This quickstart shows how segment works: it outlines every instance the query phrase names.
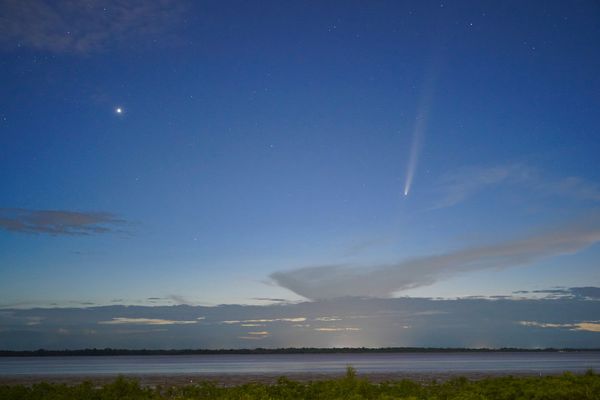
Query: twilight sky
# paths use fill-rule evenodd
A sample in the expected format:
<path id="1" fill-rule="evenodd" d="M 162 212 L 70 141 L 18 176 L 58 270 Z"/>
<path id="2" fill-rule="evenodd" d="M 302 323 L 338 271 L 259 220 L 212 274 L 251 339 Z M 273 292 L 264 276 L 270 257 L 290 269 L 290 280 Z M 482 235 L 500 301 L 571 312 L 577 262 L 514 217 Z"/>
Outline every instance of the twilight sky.
<path id="1" fill-rule="evenodd" d="M 0 348 L 132 346 L 131 331 L 161 329 L 139 347 L 252 347 L 259 345 L 347 345 L 591 346 L 600 340 L 600 127 L 600 5 L 594 1 L 440 1 L 316 2 L 128 0 L 86 1 L 0 0 Z M 501 316 L 490 329 L 471 330 L 495 313 Z M 378 323 L 360 315 L 387 315 Z M 438 336 L 442 325 L 453 335 Z M 350 306 L 339 299 L 352 296 Z"/>

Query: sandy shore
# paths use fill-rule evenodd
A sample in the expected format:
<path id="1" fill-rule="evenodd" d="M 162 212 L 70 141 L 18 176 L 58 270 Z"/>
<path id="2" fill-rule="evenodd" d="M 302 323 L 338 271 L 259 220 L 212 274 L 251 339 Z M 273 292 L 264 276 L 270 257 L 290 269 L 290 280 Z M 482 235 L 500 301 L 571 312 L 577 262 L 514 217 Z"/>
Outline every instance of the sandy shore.
<path id="1" fill-rule="evenodd" d="M 126 377 L 138 379 L 143 386 L 175 386 L 199 383 L 203 381 L 211 381 L 223 386 L 233 386 L 252 382 L 274 384 L 281 375 L 271 374 L 148 374 L 139 375 L 130 374 Z M 434 380 L 442 381 L 458 377 L 464 377 L 474 380 L 482 379 L 488 377 L 509 376 L 539 376 L 539 373 L 523 372 L 499 372 L 488 373 L 465 372 L 455 373 L 430 373 L 426 372 L 420 373 L 375 373 L 357 374 L 362 378 L 367 378 L 373 382 L 379 382 L 395 380 L 408 379 L 420 382 L 430 382 Z M 73 385 L 86 381 L 90 381 L 96 385 L 102 385 L 113 381 L 118 375 L 31 375 L 27 376 L 0 376 L 0 384 L 22 384 L 29 385 L 41 382 L 49 382 Z M 302 382 L 340 378 L 344 376 L 343 373 L 335 374 L 297 373 L 284 375 L 289 379 Z"/>

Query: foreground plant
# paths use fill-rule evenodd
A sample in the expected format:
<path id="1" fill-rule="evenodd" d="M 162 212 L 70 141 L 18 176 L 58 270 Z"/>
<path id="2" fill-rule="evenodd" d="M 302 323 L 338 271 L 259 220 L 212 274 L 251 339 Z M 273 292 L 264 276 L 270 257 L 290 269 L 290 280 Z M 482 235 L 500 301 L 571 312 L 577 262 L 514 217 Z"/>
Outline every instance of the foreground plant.
<path id="1" fill-rule="evenodd" d="M 221 399 L 253 400 L 258 399 L 323 399 L 343 399 L 348 400 L 371 399 L 389 400 L 393 399 L 416 400 L 523 400 L 527 399 L 544 400 L 600 400 L 600 376 L 591 370 L 582 375 L 568 373 L 558 376 L 536 377 L 497 377 L 473 381 L 465 378 L 457 378 L 442 382 L 419 383 L 409 380 L 402 380 L 379 383 L 371 383 L 367 379 L 358 377 L 356 371 L 349 366 L 344 378 L 309 382 L 297 382 L 281 376 L 275 384 L 250 383 L 232 387 L 223 387 L 213 382 L 208 381 L 178 387 L 142 387 L 136 379 L 120 377 L 111 383 L 97 388 L 90 382 L 74 385 L 41 383 L 30 386 L 16 385 L 8 385 L 0 386 L 0 400 L 166 400 Z"/>

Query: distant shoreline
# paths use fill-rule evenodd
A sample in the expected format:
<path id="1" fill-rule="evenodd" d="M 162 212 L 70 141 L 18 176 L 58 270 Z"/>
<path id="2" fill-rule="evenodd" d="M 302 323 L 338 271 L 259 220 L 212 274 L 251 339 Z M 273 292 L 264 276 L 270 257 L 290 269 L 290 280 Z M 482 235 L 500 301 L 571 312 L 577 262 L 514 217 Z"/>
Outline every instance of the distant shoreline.
<path id="1" fill-rule="evenodd" d="M 458 348 L 404 347 L 387 347 L 385 348 L 266 348 L 244 349 L 171 349 L 167 350 L 153 349 L 113 349 L 109 348 L 101 349 L 53 350 L 0 350 L 0 357 L 38 357 L 61 356 L 146 356 L 169 355 L 224 355 L 228 354 L 243 355 L 274 354 L 349 354 L 372 353 L 491 353 L 514 352 L 532 353 L 549 352 L 599 352 L 600 348 L 550 348 L 538 349 L 516 348 Z"/>

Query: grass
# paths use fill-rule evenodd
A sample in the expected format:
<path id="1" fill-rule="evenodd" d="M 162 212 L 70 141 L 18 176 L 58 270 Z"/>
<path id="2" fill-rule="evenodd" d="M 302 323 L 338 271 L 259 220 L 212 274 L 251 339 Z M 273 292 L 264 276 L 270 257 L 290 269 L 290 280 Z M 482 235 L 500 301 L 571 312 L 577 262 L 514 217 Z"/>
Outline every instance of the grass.
<path id="1" fill-rule="evenodd" d="M 523 399 L 542 400 L 579 400 L 600 399 L 600 376 L 591 370 L 581 376 L 568 373 L 558 376 L 532 377 L 496 377 L 473 381 L 463 378 L 458 378 L 442 382 L 419 383 L 408 380 L 404 380 L 376 383 L 357 377 L 355 370 L 350 366 L 344 378 L 303 383 L 293 381 L 281 376 L 276 384 L 266 384 L 250 383 L 233 387 L 223 387 L 211 382 L 204 382 L 187 386 L 150 388 L 140 386 L 138 381 L 122 377 L 101 387 L 96 387 L 90 382 L 74 385 L 41 383 L 30 386 L 16 385 L 8 385 L 0 386 L 0 400 L 6 400 L 166 400 L 223 399 L 249 400 L 260 399 L 343 399 L 348 400 L 371 399 L 389 400 L 393 399 L 416 400 L 420 399 L 451 400 L 519 400 Z"/>

